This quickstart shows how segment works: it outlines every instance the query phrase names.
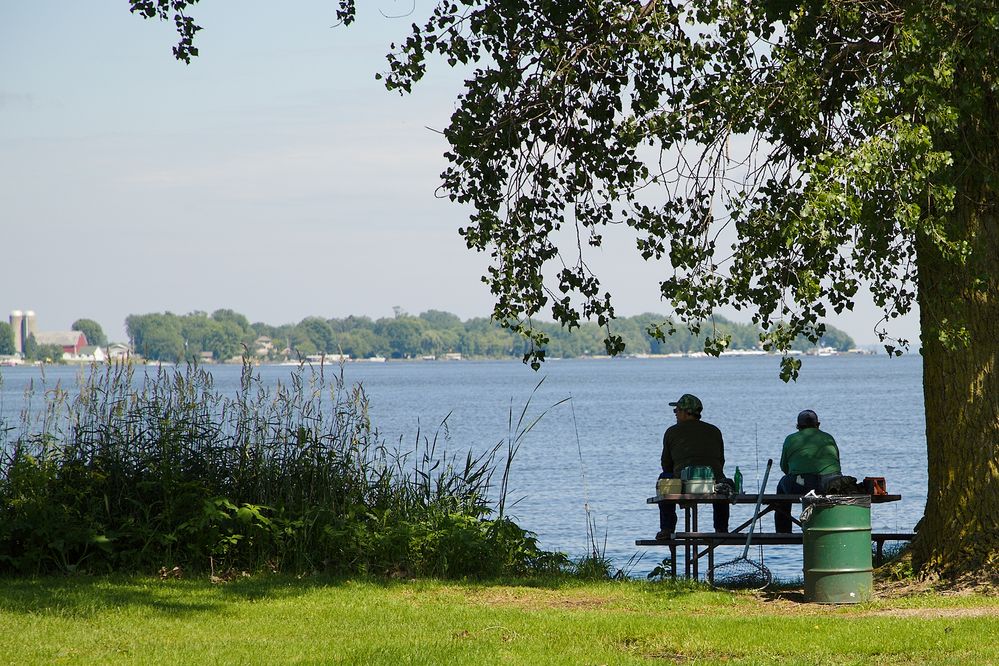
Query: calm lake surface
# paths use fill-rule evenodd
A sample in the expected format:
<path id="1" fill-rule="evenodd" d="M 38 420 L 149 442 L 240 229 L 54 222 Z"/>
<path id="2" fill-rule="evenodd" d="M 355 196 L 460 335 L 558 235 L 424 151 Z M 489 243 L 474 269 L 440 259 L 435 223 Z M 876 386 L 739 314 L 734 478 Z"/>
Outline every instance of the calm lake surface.
<path id="1" fill-rule="evenodd" d="M 794 431 L 796 414 L 807 407 L 817 411 L 823 428 L 837 438 L 845 475 L 886 477 L 889 492 L 902 494 L 902 501 L 872 507 L 873 530 L 910 531 L 924 510 L 927 480 L 921 361 L 915 354 L 896 358 L 877 356 L 805 357 L 800 380 L 786 385 L 778 379 L 779 360 L 771 357 L 558 360 L 546 362 L 538 374 L 517 361 L 347 363 L 343 372 L 348 383 L 361 382 L 370 398 L 372 422 L 386 440 L 410 447 L 418 431 L 432 437 L 446 417 L 448 445 L 452 450 L 483 450 L 508 437 L 511 409 L 514 423 L 529 400 L 528 418 L 549 410 L 526 439 L 512 468 L 510 501 L 520 499 L 509 512 L 520 525 L 537 533 L 543 547 L 578 556 L 588 552 L 585 506 L 595 521 L 600 545 L 619 568 L 637 554 L 643 558 L 629 570 L 631 576 L 644 576 L 668 551 L 637 548 L 634 540 L 653 537 L 658 528 L 658 510 L 644 500 L 654 494 L 663 430 L 675 421 L 668 403 L 689 391 L 704 402 L 704 419 L 722 429 L 726 447 L 726 475 L 741 467 L 748 493 L 758 489 L 768 457 L 776 462 L 766 489 L 773 493 L 781 474 L 777 468 L 784 436 Z M 0 413 L 9 419 L 19 411 L 25 386 L 42 378 L 39 368 L 3 368 Z M 780 577 L 801 576 L 801 547 L 767 547 L 764 562 Z M 45 385 L 74 388 L 80 370 L 59 366 L 45 368 Z M 232 394 L 238 389 L 239 366 L 212 366 L 217 389 Z M 265 383 L 289 378 L 291 367 L 263 366 L 257 369 Z M 732 509 L 732 527 L 753 514 L 751 505 Z M 718 554 L 722 560 L 742 554 L 739 548 L 726 547 Z M 759 529 L 773 531 L 772 520 L 768 515 Z"/>

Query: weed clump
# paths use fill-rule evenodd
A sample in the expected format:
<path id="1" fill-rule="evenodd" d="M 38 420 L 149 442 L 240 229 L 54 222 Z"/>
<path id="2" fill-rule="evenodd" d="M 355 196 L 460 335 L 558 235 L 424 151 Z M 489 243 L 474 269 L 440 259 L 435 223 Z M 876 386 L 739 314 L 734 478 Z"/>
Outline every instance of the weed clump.
<path id="1" fill-rule="evenodd" d="M 204 368 L 165 369 L 138 377 L 132 364 L 93 366 L 72 399 L 59 387 L 44 391 L 42 408 L 25 408 L 17 425 L 0 424 L 0 572 L 19 574 L 175 570 L 230 571 L 261 570 L 402 576 L 475 577 L 560 572 L 569 564 L 564 554 L 541 551 L 534 535 L 503 516 L 503 494 L 514 453 L 532 424 L 525 425 L 523 413 L 508 437 L 480 455 L 453 456 L 439 440 L 418 435 L 411 449 L 387 448 L 368 418 L 368 399 L 360 385 L 347 386 L 341 373 L 303 363 L 286 382 L 268 388 L 246 362 L 235 398 L 221 394 Z M 498 454 L 505 449 L 501 498 L 495 503 L 488 498 Z"/>

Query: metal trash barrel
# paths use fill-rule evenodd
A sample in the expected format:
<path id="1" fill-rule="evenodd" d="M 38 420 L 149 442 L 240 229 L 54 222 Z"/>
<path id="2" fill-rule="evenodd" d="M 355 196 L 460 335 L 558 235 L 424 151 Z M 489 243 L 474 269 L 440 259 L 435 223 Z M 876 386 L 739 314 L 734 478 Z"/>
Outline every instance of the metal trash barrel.
<path id="1" fill-rule="evenodd" d="M 807 496 L 802 498 L 804 594 L 806 600 L 819 603 L 857 603 L 870 600 L 873 586 L 871 536 L 870 496 Z"/>

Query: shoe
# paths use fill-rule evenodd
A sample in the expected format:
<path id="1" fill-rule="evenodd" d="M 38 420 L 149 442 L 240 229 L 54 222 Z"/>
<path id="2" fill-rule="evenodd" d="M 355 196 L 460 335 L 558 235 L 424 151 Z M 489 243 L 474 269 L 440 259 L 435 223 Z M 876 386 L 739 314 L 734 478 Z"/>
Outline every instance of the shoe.
<path id="1" fill-rule="evenodd" d="M 664 530 L 660 530 L 655 537 L 656 540 L 669 540 L 674 538 L 674 533 L 667 532 Z"/>

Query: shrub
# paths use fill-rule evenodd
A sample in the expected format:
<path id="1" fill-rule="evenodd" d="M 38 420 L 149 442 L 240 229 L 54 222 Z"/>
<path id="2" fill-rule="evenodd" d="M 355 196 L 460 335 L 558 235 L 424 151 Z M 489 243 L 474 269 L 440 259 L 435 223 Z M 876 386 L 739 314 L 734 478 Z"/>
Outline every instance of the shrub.
<path id="1" fill-rule="evenodd" d="M 480 455 L 453 456 L 438 439 L 417 435 L 412 450 L 388 449 L 368 419 L 368 401 L 361 385 L 346 386 L 341 372 L 301 364 L 288 381 L 268 388 L 246 363 L 237 395 L 228 398 L 214 388 L 211 374 L 195 366 L 135 376 L 132 364 L 93 366 L 72 401 L 60 390 L 44 392 L 44 405 L 24 410 L 20 427 L 0 428 L 0 571 L 33 574 L 57 571 L 154 571 L 160 568 L 315 571 L 451 577 L 517 575 L 566 569 L 565 556 L 540 550 L 534 536 L 503 516 L 503 498 L 513 456 L 535 421 L 525 425 L 526 407 L 507 438 Z M 496 502 L 489 502 L 497 456 L 504 449 L 502 477 Z"/>

